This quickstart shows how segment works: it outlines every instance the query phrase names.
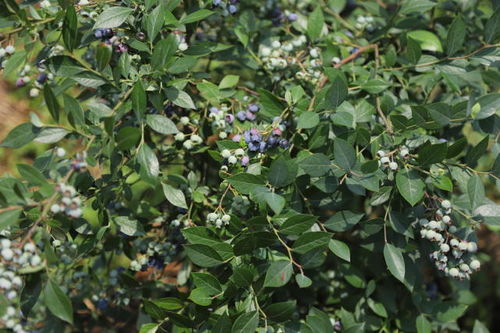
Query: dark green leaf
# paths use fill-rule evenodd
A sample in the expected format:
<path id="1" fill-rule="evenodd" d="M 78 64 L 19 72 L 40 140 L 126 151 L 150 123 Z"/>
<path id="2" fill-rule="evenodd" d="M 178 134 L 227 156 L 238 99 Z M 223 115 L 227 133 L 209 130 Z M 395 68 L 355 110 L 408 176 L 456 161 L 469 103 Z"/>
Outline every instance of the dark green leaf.
<path id="1" fill-rule="evenodd" d="M 386 243 L 383 250 L 384 254 L 384 258 L 387 266 L 392 275 L 402 282 L 404 282 L 405 272 L 405 264 L 403 256 L 400 249 L 392 245 L 393 244 Z"/>
<path id="2" fill-rule="evenodd" d="M 73 325 L 73 309 L 72 304 L 70 299 L 60 288 L 57 283 L 49 279 L 44 289 L 44 302 L 47 307 L 52 313 L 54 315 L 62 320 L 67 322 Z"/>
<path id="3" fill-rule="evenodd" d="M 193 244 L 189 245 L 184 245 L 184 249 L 185 249 L 188 256 L 193 263 L 201 267 L 212 267 L 217 266 L 223 263 L 223 260 L 219 254 L 215 250 L 210 247 L 206 245 L 198 244 Z"/>
<path id="4" fill-rule="evenodd" d="M 272 262 L 268 270 L 267 271 L 264 283 L 264 287 L 280 287 L 287 284 L 291 277 L 293 272 L 292 262 L 286 261 L 281 260 L 279 261 Z"/>

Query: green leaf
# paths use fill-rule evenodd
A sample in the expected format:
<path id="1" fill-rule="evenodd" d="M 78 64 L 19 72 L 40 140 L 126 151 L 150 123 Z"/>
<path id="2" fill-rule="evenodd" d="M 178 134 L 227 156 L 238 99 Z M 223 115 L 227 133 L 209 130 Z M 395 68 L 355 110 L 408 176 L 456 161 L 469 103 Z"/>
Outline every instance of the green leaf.
<path id="1" fill-rule="evenodd" d="M 474 323 L 474 325 L 472 333 L 488 333 L 490 332 L 486 326 L 480 321 L 476 319 Z M 418 333 L 420 333 L 419 331 Z M 500 20 L 500 17 L 499 18 Z"/>
<path id="2" fill-rule="evenodd" d="M 219 294 L 222 292 L 222 288 L 219 282 L 216 277 L 209 273 L 195 272 L 191 274 L 191 275 L 195 284 L 197 288 L 201 288 L 205 290 L 208 295 L 211 296 Z"/>
<path id="3" fill-rule="evenodd" d="M 128 236 L 137 236 L 144 235 L 144 231 L 142 226 L 140 222 L 139 221 L 127 216 L 118 216 L 114 218 L 114 221 L 119 227 L 120 232 Z"/>
<path id="4" fill-rule="evenodd" d="M 15 53 L 9 57 L 3 71 L 2 76 L 7 77 L 12 73 L 14 73 L 26 60 L 27 52 L 25 51 L 20 51 Z"/>
<path id="5" fill-rule="evenodd" d="M 212 15 L 215 12 L 205 9 L 201 9 L 189 14 L 180 20 L 181 25 L 182 24 L 187 24 L 196 22 L 202 20 L 207 17 Z"/>
<path id="6" fill-rule="evenodd" d="M 145 171 L 147 177 L 151 177 L 154 178 L 158 177 L 160 171 L 159 168 L 159 162 L 156 155 L 150 147 L 146 144 L 142 144 L 137 152 L 136 158 L 138 162 L 141 167 L 141 170 Z"/>
<path id="7" fill-rule="evenodd" d="M 19 148 L 29 143 L 35 139 L 40 132 L 40 128 L 34 126 L 30 123 L 22 123 L 10 131 L 0 146 L 6 148 Z"/>
<path id="8" fill-rule="evenodd" d="M 252 174 L 246 173 L 241 173 L 230 177 L 228 181 L 235 189 L 244 194 L 249 194 L 255 190 L 256 188 L 265 185 L 263 178 Z"/>
<path id="9" fill-rule="evenodd" d="M 144 113 L 145 113 L 147 105 L 147 96 L 145 90 L 141 81 L 139 79 L 134 85 L 131 96 L 132 103 L 132 107 L 138 119 L 142 119 Z"/>
<path id="10" fill-rule="evenodd" d="M 162 7 L 161 5 L 157 7 L 147 15 L 146 16 L 145 22 L 147 34 L 149 38 L 149 41 L 153 42 L 158 33 L 161 29 L 165 21 L 165 17 L 163 5 Z"/>
<path id="11" fill-rule="evenodd" d="M 246 333 L 255 332 L 258 326 L 259 320 L 258 312 L 256 311 L 251 311 L 253 312 L 249 312 L 241 314 L 235 321 L 232 327 L 231 332 L 232 333 Z"/>
<path id="12" fill-rule="evenodd" d="M 309 175 L 315 177 L 319 177 L 324 175 L 331 170 L 331 162 L 329 158 L 324 154 L 318 153 L 319 154 L 314 154 L 307 157 L 299 162 L 299 166 Z"/>
<path id="13" fill-rule="evenodd" d="M 294 252 L 301 254 L 303 254 L 314 249 L 325 247 L 327 246 L 332 235 L 327 232 L 306 232 L 299 237 L 294 243 L 292 247 Z"/>
<path id="14" fill-rule="evenodd" d="M 188 245 L 184 245 L 184 249 L 185 249 L 188 256 L 193 263 L 201 267 L 212 267 L 217 266 L 223 263 L 222 257 L 212 248 L 206 245 L 200 244 L 192 244 Z"/>
<path id="15" fill-rule="evenodd" d="M 306 111 L 308 112 L 304 112 L 298 117 L 297 124 L 297 128 L 308 129 L 316 127 L 319 123 L 320 119 L 318 114 L 314 112 L 312 112 Z"/>
<path id="16" fill-rule="evenodd" d="M 321 34 L 324 24 L 324 18 L 321 6 L 318 5 L 313 12 L 309 15 L 307 23 L 307 33 L 310 39 L 313 41 L 319 38 Z"/>
<path id="17" fill-rule="evenodd" d="M 412 38 L 407 38 L 407 52 L 406 54 L 409 61 L 413 64 L 417 64 L 422 55 L 422 51 L 420 47 L 419 43 Z"/>
<path id="18" fill-rule="evenodd" d="M 180 300 L 176 298 L 172 297 L 164 297 L 166 298 L 162 298 L 154 300 L 153 299 L 153 303 L 157 306 L 163 309 L 173 311 L 181 309 L 183 306 L 183 302 Z"/>
<path id="19" fill-rule="evenodd" d="M 393 244 L 386 243 L 383 250 L 384 256 L 385 261 L 388 268 L 392 275 L 402 282 L 404 282 L 405 272 L 405 264 L 403 256 L 400 249 L 392 245 Z"/>
<path id="20" fill-rule="evenodd" d="M 274 303 L 264 308 L 264 312 L 268 320 L 275 322 L 284 322 L 290 319 L 293 315 L 295 311 L 296 307 L 296 301 L 290 301 Z"/>
<path id="21" fill-rule="evenodd" d="M 470 209 L 474 209 L 480 206 L 483 202 L 485 198 L 485 193 L 484 186 L 480 177 L 476 174 L 471 176 L 467 183 L 467 195 L 469 199 Z"/>
<path id="22" fill-rule="evenodd" d="M 422 30 L 415 30 L 408 33 L 408 37 L 414 39 L 419 45 L 422 50 L 434 52 L 442 52 L 443 50 L 441 43 L 438 37 L 433 33 L 428 31 Z"/>
<path id="23" fill-rule="evenodd" d="M 212 297 L 208 294 L 206 290 L 202 288 L 196 288 L 191 291 L 189 298 L 190 299 L 196 304 L 202 306 L 209 306 L 212 302 Z"/>
<path id="24" fill-rule="evenodd" d="M 43 89 L 44 97 L 47 107 L 53 119 L 57 122 L 59 121 L 59 111 L 60 107 L 58 102 L 52 90 L 49 85 L 46 84 Z"/>
<path id="25" fill-rule="evenodd" d="M 71 52 L 77 47 L 79 43 L 78 32 L 78 20 L 74 6 L 68 6 L 66 9 L 65 17 L 64 17 L 62 29 L 62 34 L 64 43 L 67 49 Z"/>
<path id="26" fill-rule="evenodd" d="M 389 83 L 380 79 L 374 79 L 366 82 L 361 85 L 361 88 L 371 94 L 377 94 L 386 90 L 390 85 Z"/>
<path id="27" fill-rule="evenodd" d="M 167 135 L 170 134 L 175 134 L 179 132 L 174 122 L 168 118 L 162 115 L 156 114 L 152 114 L 154 115 L 147 115 L 146 118 L 146 122 L 150 128 L 161 134 Z"/>
<path id="28" fill-rule="evenodd" d="M 279 261 L 272 262 L 266 274 L 264 283 L 264 287 L 280 287 L 286 285 L 289 281 L 292 275 L 293 271 L 292 263 L 288 261 L 281 260 Z"/>
<path id="29" fill-rule="evenodd" d="M 397 173 L 396 178 L 396 184 L 399 192 L 405 200 L 413 206 L 419 202 L 424 196 L 425 184 L 419 176 L 417 171 L 413 170 L 402 170 Z"/>
<path id="30" fill-rule="evenodd" d="M 294 276 L 299 287 L 300 288 L 306 288 L 312 285 L 312 280 L 306 276 L 301 273 Z"/>
<path id="31" fill-rule="evenodd" d="M 102 28 L 114 28 L 120 26 L 129 16 L 135 9 L 124 7 L 113 6 L 106 9 L 97 17 L 93 29 Z"/>
<path id="32" fill-rule="evenodd" d="M 402 5 L 402 6 L 399 12 L 400 14 L 404 14 L 417 13 L 421 14 L 433 8 L 436 4 L 435 2 L 427 0 L 406 0 Z"/>
<path id="33" fill-rule="evenodd" d="M 268 192 L 264 194 L 264 198 L 269 207 L 271 208 L 276 215 L 280 214 L 284 207 L 286 203 L 286 201 L 284 197 L 280 195 L 273 192 Z"/>
<path id="34" fill-rule="evenodd" d="M 141 132 L 139 128 L 128 126 L 121 128 L 116 135 L 116 139 L 117 145 L 120 150 L 128 150 L 136 147 L 141 137 Z"/>
<path id="35" fill-rule="evenodd" d="M 298 235 L 303 233 L 310 229 L 317 219 L 317 217 L 313 215 L 298 214 L 291 217 L 286 220 L 280 227 L 280 232 L 284 234 Z"/>
<path id="36" fill-rule="evenodd" d="M 348 92 L 348 87 L 341 75 L 337 75 L 333 81 L 331 86 L 326 93 L 325 102 L 325 106 L 328 108 L 335 108 L 341 105 L 343 101 L 347 98 Z"/>
<path id="37" fill-rule="evenodd" d="M 210 82 L 206 81 L 197 84 L 197 87 L 201 94 L 205 99 L 211 103 L 216 104 L 218 104 L 220 96 L 219 87 L 214 84 Z"/>
<path id="38" fill-rule="evenodd" d="M 44 289 L 44 302 L 47 307 L 51 312 L 54 315 L 62 320 L 67 322 L 73 325 L 73 309 L 71 301 L 67 295 L 61 290 L 57 283 L 49 279 Z"/>
<path id="39" fill-rule="evenodd" d="M 335 162 L 338 166 L 347 171 L 351 170 L 354 165 L 355 165 L 356 161 L 356 153 L 353 147 L 346 141 L 337 137 L 334 141 L 334 152 Z"/>
<path id="40" fill-rule="evenodd" d="M 443 322 L 452 322 L 461 317 L 467 308 L 467 305 L 457 304 L 453 302 L 444 301 L 436 304 L 432 312 L 436 314 L 437 320 Z"/>
<path id="41" fill-rule="evenodd" d="M 219 84 L 219 89 L 224 89 L 231 88 L 237 85 L 239 80 L 240 76 L 236 75 L 226 75 L 221 81 Z"/>
<path id="42" fill-rule="evenodd" d="M 457 16 L 452 23 L 448 31 L 446 43 L 446 52 L 448 56 L 452 56 L 461 49 L 463 45 L 465 40 L 466 32 L 465 24 L 461 16 Z"/>
<path id="43" fill-rule="evenodd" d="M 285 107 L 280 101 L 277 97 L 270 92 L 263 89 L 258 89 L 260 96 L 259 103 L 261 106 L 260 114 L 268 117 L 272 119 L 273 118 L 281 114 Z"/>
<path id="44" fill-rule="evenodd" d="M 446 158 L 447 154 L 447 143 L 440 143 L 438 144 L 426 144 L 422 146 L 418 151 L 418 161 L 422 166 L 426 166 L 432 164 L 440 162 Z"/>
<path id="45" fill-rule="evenodd" d="M 17 164 L 17 168 L 22 177 L 26 179 L 29 182 L 34 185 L 43 186 L 48 184 L 46 177 L 38 170 L 32 166 L 31 165 L 23 164 Z"/>
<path id="46" fill-rule="evenodd" d="M 139 331 L 139 333 L 156 333 L 159 327 L 159 324 L 152 323 L 148 323 L 142 325 Z"/>
<path id="47" fill-rule="evenodd" d="M 475 107 L 479 105 L 478 111 L 476 112 L 472 111 L 472 115 L 474 119 L 485 119 L 497 113 L 500 109 L 500 93 L 494 93 L 490 94 L 484 95 L 477 99 Z"/>
<path id="48" fill-rule="evenodd" d="M 488 43 L 493 43 L 497 41 L 499 39 L 500 35 L 500 7 L 495 10 L 495 11 L 492 15 L 488 20 L 485 26 L 484 31 L 485 41 Z"/>
<path id="49" fill-rule="evenodd" d="M 416 323 L 417 333 L 431 333 L 432 331 L 432 327 L 428 320 L 426 318 L 424 314 L 420 314 L 416 319 Z"/>
<path id="50" fill-rule="evenodd" d="M 282 157 L 273 161 L 269 170 L 267 177 L 269 181 L 274 187 L 278 188 L 286 186 L 292 184 L 295 180 L 297 173 L 297 165 L 293 162 Z"/>
<path id="51" fill-rule="evenodd" d="M 350 250 L 347 244 L 343 242 L 338 240 L 330 239 L 329 244 L 329 248 L 335 255 L 344 260 L 348 262 L 350 262 Z"/>
<path id="52" fill-rule="evenodd" d="M 465 157 L 467 165 L 472 168 L 476 166 L 478 161 L 485 153 L 487 149 L 489 142 L 489 136 L 487 135 L 475 146 L 467 152 L 466 157 Z"/>
<path id="53" fill-rule="evenodd" d="M 22 211 L 22 209 L 10 209 L 2 212 L 0 212 L 0 231 L 1 231 L 9 227 L 15 223 L 16 223 Z"/>
<path id="54" fill-rule="evenodd" d="M 170 185 L 162 183 L 163 191 L 168 201 L 173 205 L 177 207 L 188 209 L 188 208 L 184 194 L 181 189 L 177 189 L 175 188 Z"/>
<path id="55" fill-rule="evenodd" d="M 45 127 L 41 129 L 40 130 L 40 131 L 37 135 L 34 141 L 47 144 L 51 143 L 55 143 L 59 141 L 65 137 L 69 132 L 65 129 L 64 128 L 52 127 Z"/>
<path id="56" fill-rule="evenodd" d="M 195 226 L 197 227 L 183 228 L 182 232 L 184 236 L 190 243 L 197 244 L 202 244 L 210 246 L 216 245 L 221 243 L 215 233 L 211 232 L 208 228 L 200 226 Z"/>
<path id="57" fill-rule="evenodd" d="M 174 104 L 183 108 L 192 109 L 196 109 L 196 107 L 193 101 L 189 95 L 185 92 L 174 87 L 171 87 L 166 89 L 167 98 Z"/>
<path id="58" fill-rule="evenodd" d="M 177 42 L 175 38 L 174 34 L 170 34 L 167 38 L 161 40 L 154 46 L 153 53 L 151 59 L 151 64 L 152 68 L 156 70 L 163 69 L 173 56 L 177 50 Z M 170 93 L 175 95 L 175 87 L 174 91 Z"/>
<path id="59" fill-rule="evenodd" d="M 112 47 L 108 45 L 104 44 L 101 44 L 96 46 L 96 58 L 97 66 L 100 71 L 103 71 L 104 69 L 109 63 L 111 59 L 112 55 Z"/>
<path id="60" fill-rule="evenodd" d="M 347 210 L 343 210 L 338 212 L 330 218 L 325 222 L 325 227 L 333 231 L 340 232 L 346 231 L 351 228 L 355 225 L 361 220 L 364 215 L 363 213 L 356 213 Z"/>
<path id="61" fill-rule="evenodd" d="M 370 298 L 367 301 L 368 305 L 373 312 L 379 316 L 384 318 L 388 318 L 387 310 L 383 304 L 384 303 L 377 302 Z"/>

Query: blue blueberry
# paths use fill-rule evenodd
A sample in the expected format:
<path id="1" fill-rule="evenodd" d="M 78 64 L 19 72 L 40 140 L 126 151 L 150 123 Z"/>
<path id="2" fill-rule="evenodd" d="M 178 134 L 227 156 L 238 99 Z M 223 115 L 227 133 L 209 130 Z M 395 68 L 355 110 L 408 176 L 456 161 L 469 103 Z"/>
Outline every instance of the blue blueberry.
<path id="1" fill-rule="evenodd" d="M 234 5 L 229 5 L 228 8 L 229 13 L 231 14 L 235 14 L 237 11 L 237 7 Z"/>
<path id="2" fill-rule="evenodd" d="M 281 139 L 279 142 L 279 146 L 284 149 L 286 149 L 289 147 L 289 143 L 288 140 L 285 139 Z"/>
<path id="3" fill-rule="evenodd" d="M 288 16 L 288 20 L 292 22 L 296 21 L 298 18 L 297 14 L 293 13 L 290 13 Z"/>
<path id="4" fill-rule="evenodd" d="M 246 120 L 246 113 L 243 111 L 239 111 L 236 116 L 237 116 L 238 119 L 243 122 L 244 121 Z"/>
<path id="5" fill-rule="evenodd" d="M 106 310 L 108 307 L 108 300 L 103 298 L 102 298 L 97 301 L 97 308 L 102 311 Z"/>
<path id="6" fill-rule="evenodd" d="M 45 73 L 40 73 L 37 78 L 36 81 L 41 84 L 45 83 L 48 77 L 49 76 Z"/>
<path id="7" fill-rule="evenodd" d="M 248 106 L 248 110 L 253 113 L 257 113 L 260 109 L 260 107 L 256 104 L 251 104 Z"/>

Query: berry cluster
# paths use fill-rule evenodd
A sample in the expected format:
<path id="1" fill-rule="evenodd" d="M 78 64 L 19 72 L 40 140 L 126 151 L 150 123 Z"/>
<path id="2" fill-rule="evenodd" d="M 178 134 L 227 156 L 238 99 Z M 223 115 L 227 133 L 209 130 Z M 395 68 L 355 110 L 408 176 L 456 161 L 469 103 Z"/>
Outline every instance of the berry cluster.
<path id="1" fill-rule="evenodd" d="M 298 80 L 317 84 L 321 76 L 321 67 L 322 63 L 321 56 L 321 52 L 319 48 L 303 48 L 307 43 L 307 39 L 303 34 L 300 37 L 285 41 L 275 40 L 268 45 L 262 45 L 260 48 L 260 54 L 264 69 L 273 73 L 272 77 L 273 81 L 279 81 L 288 76 L 293 76 Z"/>
<path id="2" fill-rule="evenodd" d="M 94 37 L 104 42 L 106 44 L 104 45 L 109 45 L 114 46 L 115 51 L 118 53 L 125 53 L 128 51 L 128 47 L 124 42 L 124 38 L 117 36 L 113 30 L 109 28 L 99 28 L 94 31 Z"/>
<path id="3" fill-rule="evenodd" d="M 239 0 L 232 0 L 226 1 L 218 0 L 214 0 L 212 1 L 213 7 L 217 7 L 222 9 L 223 11 L 223 15 L 234 14 L 238 11 L 238 6 Z"/>
<path id="4" fill-rule="evenodd" d="M 212 224 L 216 226 L 217 228 L 221 228 L 223 225 L 227 225 L 229 224 L 231 220 L 231 216 L 227 214 L 225 214 L 221 212 L 216 211 L 208 214 L 206 220 L 207 224 Z"/>
<path id="5" fill-rule="evenodd" d="M 288 140 L 282 137 L 282 131 L 280 128 L 276 128 L 272 129 L 266 137 L 262 132 L 254 128 L 253 129 L 245 131 L 243 135 L 244 140 L 247 145 L 249 151 L 254 153 L 258 152 L 262 153 L 269 149 L 275 148 L 279 146 L 284 149 L 287 149 L 289 145 Z M 241 139 L 236 136 L 232 139 L 238 141 Z"/>
<path id="6" fill-rule="evenodd" d="M 60 183 L 56 185 L 56 191 L 60 193 L 61 197 L 59 202 L 52 205 L 51 208 L 51 212 L 55 214 L 63 213 L 72 218 L 79 218 L 82 216 L 81 201 L 74 187 L 70 185 Z"/>
<path id="7" fill-rule="evenodd" d="M 235 118 L 233 114 L 229 113 L 229 109 L 227 105 L 223 105 L 219 108 L 214 106 L 210 107 L 209 112 L 209 118 L 211 121 L 212 128 L 214 133 L 218 133 L 220 139 L 225 139 L 228 135 L 232 130 L 232 125 L 234 122 Z"/>
<path id="8" fill-rule="evenodd" d="M 69 242 L 64 242 L 64 243 L 57 239 L 53 240 L 52 244 L 54 247 L 61 261 L 65 264 L 70 264 L 76 256 L 77 254 L 77 245 L 73 243 Z"/>
<path id="9" fill-rule="evenodd" d="M 238 163 L 239 162 L 243 166 L 247 166 L 250 160 L 248 155 L 246 155 L 244 150 L 240 148 L 237 149 L 233 151 L 226 149 L 222 150 L 221 155 L 224 159 L 224 164 L 222 168 L 220 168 L 224 171 L 228 171 L 228 166 L 232 166 Z"/>
<path id="10" fill-rule="evenodd" d="M 250 121 L 254 121 L 256 118 L 256 114 L 259 112 L 260 108 L 257 104 L 249 104 L 247 107 L 247 111 L 241 111 L 237 112 L 236 116 L 239 121 L 243 122 L 247 120 Z"/>
<path id="11" fill-rule="evenodd" d="M 245 196 L 235 196 L 232 201 L 231 206 L 231 212 L 236 213 L 240 215 L 246 215 L 251 205 L 250 200 Z"/>
<path id="12" fill-rule="evenodd" d="M 369 32 L 371 32 L 375 30 L 374 22 L 374 18 L 370 16 L 365 16 L 361 15 L 356 18 L 356 20 L 355 27 L 358 29 L 365 29 Z"/>
<path id="13" fill-rule="evenodd" d="M 87 153 L 85 152 L 80 152 L 75 154 L 75 156 L 71 162 L 71 168 L 77 172 L 85 172 L 87 169 L 87 161 L 86 163 Z M 62 151 L 58 149 L 57 154 L 58 152 L 58 157 L 63 157 L 64 155 L 63 151 Z"/>
<path id="14" fill-rule="evenodd" d="M 420 232 L 421 237 L 436 243 L 439 248 L 429 256 L 435 263 L 438 270 L 442 271 L 448 276 L 462 280 L 470 278 L 470 274 L 480 268 L 480 262 L 476 259 L 470 256 L 477 251 L 477 243 L 470 241 L 462 240 L 455 235 L 458 229 L 454 225 L 451 217 L 452 209 L 451 203 L 447 199 L 440 202 L 441 207 L 433 210 L 430 221 L 425 218 L 420 219 L 419 223 L 422 228 Z"/>
<path id="15" fill-rule="evenodd" d="M 388 168 L 389 170 L 396 171 L 399 167 L 398 160 L 404 161 L 410 158 L 409 150 L 406 146 L 402 146 L 390 152 L 386 152 L 382 150 L 377 151 L 377 156 L 380 160 L 379 159 L 379 164 L 383 169 Z M 398 157 L 397 152 L 399 152 L 399 159 Z"/>
<path id="16" fill-rule="evenodd" d="M 173 261 L 173 256 L 177 250 L 177 246 L 169 241 L 161 243 L 153 240 L 153 241 L 142 242 L 139 246 L 141 254 L 137 259 L 130 262 L 129 268 L 134 271 L 146 271 L 150 267 L 158 269 L 163 269 L 166 263 Z"/>
<path id="17" fill-rule="evenodd" d="M 11 304 L 15 304 L 19 302 L 19 297 L 23 282 L 20 273 L 21 270 L 37 269 L 42 263 L 42 259 L 37 253 L 37 248 L 35 244 L 31 243 L 26 243 L 21 249 L 19 244 L 13 243 L 8 238 L 0 238 L 0 292 L 9 300 Z M 17 309 L 13 306 L 8 306 L 0 320 L 0 327 L 5 327 L 11 329 L 16 332 L 25 332 L 21 324 L 21 315 Z"/>

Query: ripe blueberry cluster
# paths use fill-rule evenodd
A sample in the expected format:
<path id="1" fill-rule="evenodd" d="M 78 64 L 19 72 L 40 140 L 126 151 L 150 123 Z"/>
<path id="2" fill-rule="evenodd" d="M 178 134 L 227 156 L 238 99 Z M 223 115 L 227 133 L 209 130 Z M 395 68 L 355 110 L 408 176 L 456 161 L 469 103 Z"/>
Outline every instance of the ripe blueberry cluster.
<path id="1" fill-rule="evenodd" d="M 113 46 L 115 51 L 118 53 L 125 53 L 128 51 L 128 47 L 124 42 L 125 37 L 121 37 L 116 35 L 113 29 L 107 28 L 99 28 L 94 31 L 94 37 L 101 40 L 103 42 L 107 45 Z"/>
<path id="2" fill-rule="evenodd" d="M 234 14 L 238 11 L 238 6 L 239 0 L 232 0 L 226 1 L 218 0 L 214 0 L 212 1 L 213 7 L 217 7 L 222 9 L 223 11 L 223 15 Z"/>
<path id="3" fill-rule="evenodd" d="M 177 250 L 177 245 L 176 245 L 169 241 L 161 243 L 153 240 L 139 243 L 141 255 L 137 259 L 130 262 L 129 268 L 134 271 L 146 271 L 150 267 L 158 269 L 163 269 L 166 263 L 171 262 Z"/>
<path id="4" fill-rule="evenodd" d="M 61 197 L 59 202 L 52 205 L 50 209 L 53 214 L 63 213 L 72 218 L 79 218 L 82 216 L 81 201 L 74 187 L 70 185 L 60 183 L 56 185 L 56 191 L 60 193 Z"/>
<path id="5" fill-rule="evenodd" d="M 231 215 L 227 214 L 217 211 L 214 212 L 210 213 L 207 216 L 206 220 L 207 224 L 212 224 L 216 226 L 217 228 L 221 228 L 223 225 L 227 225 L 229 224 L 231 220 Z"/>
<path id="6" fill-rule="evenodd" d="M 382 168 L 387 169 L 394 171 L 398 170 L 399 167 L 398 160 L 400 160 L 403 162 L 411 157 L 409 150 L 406 146 L 402 146 L 392 151 L 388 152 L 381 150 L 377 151 L 376 155 L 379 159 L 379 164 Z"/>
<path id="7" fill-rule="evenodd" d="M 477 251 L 477 243 L 461 239 L 455 235 L 457 229 L 454 225 L 451 217 L 452 209 L 450 201 L 446 200 L 442 200 L 440 204 L 441 207 L 434 210 L 430 221 L 426 218 L 419 219 L 419 223 L 422 228 L 420 232 L 421 237 L 436 243 L 439 248 L 429 256 L 434 262 L 438 270 L 442 271 L 448 276 L 462 280 L 469 279 L 472 272 L 480 269 L 480 262 L 471 255 Z"/>
<path id="8" fill-rule="evenodd" d="M 255 121 L 256 119 L 256 115 L 260 110 L 260 106 L 256 104 L 249 104 L 246 111 L 240 110 L 242 111 L 237 112 L 236 117 L 239 121 L 243 122 L 247 120 L 250 121 Z"/>
<path id="9" fill-rule="evenodd" d="M 279 146 L 284 149 L 288 148 L 289 144 L 287 139 L 281 137 L 282 135 L 282 130 L 279 128 L 275 128 L 270 131 L 267 136 L 263 135 L 266 134 L 254 128 L 244 132 L 243 135 L 244 140 L 247 145 L 249 151 L 254 153 L 258 152 L 262 153 L 269 149 L 275 148 Z M 236 136 L 232 139 L 238 141 L 241 139 Z"/>

